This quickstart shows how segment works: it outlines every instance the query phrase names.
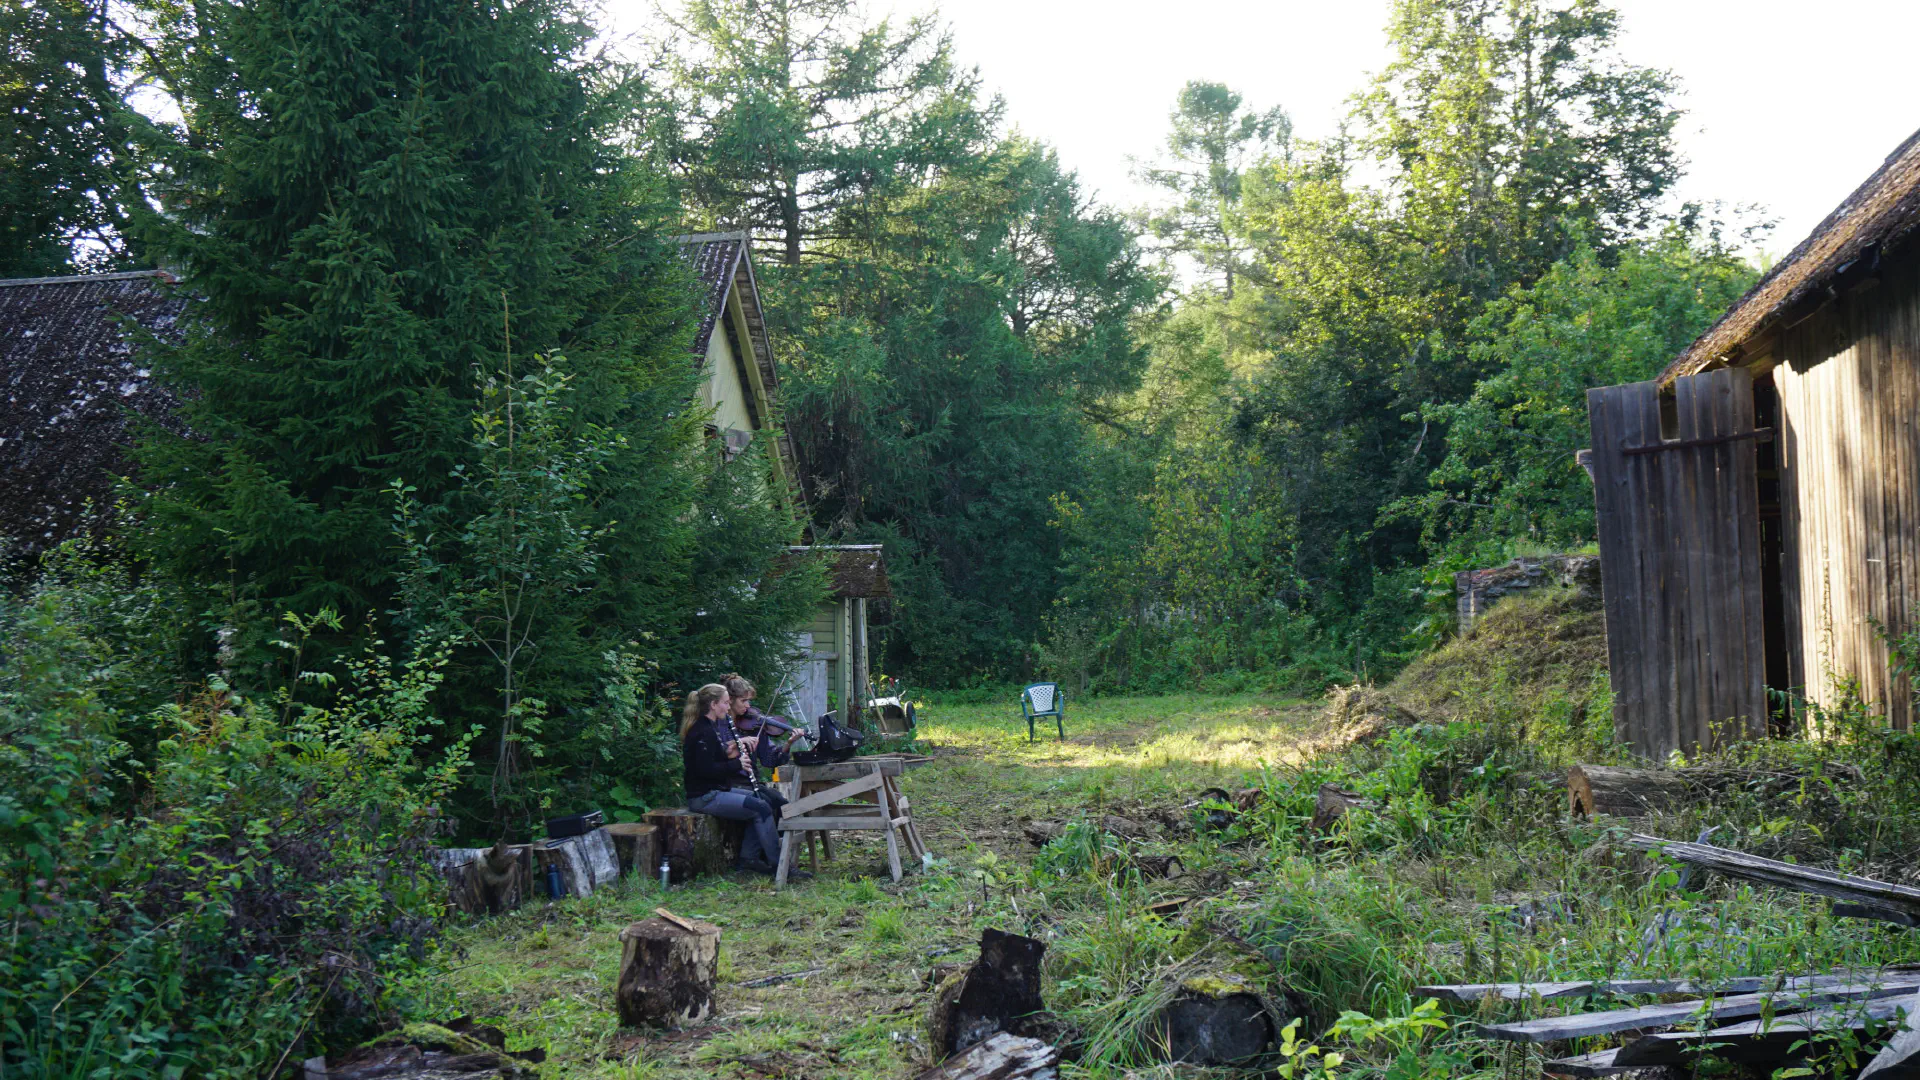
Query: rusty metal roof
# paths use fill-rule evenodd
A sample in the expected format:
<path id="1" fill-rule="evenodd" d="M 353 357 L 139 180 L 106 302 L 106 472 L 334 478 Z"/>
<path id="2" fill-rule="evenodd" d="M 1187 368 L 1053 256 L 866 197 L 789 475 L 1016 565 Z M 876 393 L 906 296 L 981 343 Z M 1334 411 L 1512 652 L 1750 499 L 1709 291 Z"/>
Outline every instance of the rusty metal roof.
<path id="1" fill-rule="evenodd" d="M 186 307 L 186 297 L 165 287 L 172 279 L 156 271 L 52 278 L 0 279 L 0 458 L 0 535 L 10 539 L 19 553 L 30 556 L 71 535 L 81 523 L 90 500 L 96 517 L 109 510 L 114 475 L 126 469 L 121 451 L 128 438 L 130 412 L 161 419 L 172 414 L 176 399 L 154 380 L 133 339 L 133 324 L 157 334 L 171 334 Z"/>

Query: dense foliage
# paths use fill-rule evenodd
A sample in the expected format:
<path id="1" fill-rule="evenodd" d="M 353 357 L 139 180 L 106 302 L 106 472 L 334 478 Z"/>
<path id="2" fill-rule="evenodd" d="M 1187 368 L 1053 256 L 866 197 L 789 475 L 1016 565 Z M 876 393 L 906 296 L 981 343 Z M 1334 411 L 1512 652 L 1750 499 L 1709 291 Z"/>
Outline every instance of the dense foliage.
<path id="1" fill-rule="evenodd" d="M 446 652 L 417 652 L 401 663 L 371 651 L 327 671 L 301 668 L 303 647 L 333 616 L 289 623 L 281 639 L 292 682 L 326 681 L 340 690 L 327 707 L 242 697 L 217 680 L 187 700 L 151 707 L 172 665 L 178 597 L 161 585 L 130 581 L 96 550 L 71 544 L 53 554 L 47 573 L 23 595 L 0 603 L 0 891 L 0 915 L 10 931 L 0 960 L 0 1069 L 20 1077 L 251 1077 L 269 1073 L 312 1031 L 321 1047 L 379 1029 L 401 1014 L 402 975 L 429 955 L 445 888 L 423 854 L 437 827 L 435 803 L 450 792 L 464 763 L 464 739 L 437 753 L 426 748 L 435 724 L 430 705 Z"/>

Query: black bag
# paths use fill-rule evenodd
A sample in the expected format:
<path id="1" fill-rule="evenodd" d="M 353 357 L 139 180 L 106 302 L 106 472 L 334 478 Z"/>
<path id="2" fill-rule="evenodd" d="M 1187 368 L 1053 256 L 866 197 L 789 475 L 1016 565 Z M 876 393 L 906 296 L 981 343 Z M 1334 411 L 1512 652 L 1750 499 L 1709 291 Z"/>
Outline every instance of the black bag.
<path id="1" fill-rule="evenodd" d="M 834 721 L 834 713 L 821 715 L 818 722 L 818 733 L 814 749 L 795 753 L 792 758 L 797 765 L 814 765 L 845 761 L 854 756 L 863 739 L 860 732 L 844 730 Z"/>

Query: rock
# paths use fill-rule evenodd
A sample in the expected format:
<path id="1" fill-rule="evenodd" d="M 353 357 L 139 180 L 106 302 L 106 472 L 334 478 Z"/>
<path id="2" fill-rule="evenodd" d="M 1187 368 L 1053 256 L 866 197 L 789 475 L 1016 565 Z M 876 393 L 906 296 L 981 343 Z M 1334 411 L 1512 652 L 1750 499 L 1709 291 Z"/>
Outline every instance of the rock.
<path id="1" fill-rule="evenodd" d="M 657 916 L 630 925 L 621 932 L 623 952 L 615 1000 L 622 1025 L 674 1026 L 696 1022 L 711 1015 L 721 934 L 719 928 L 696 920 L 681 920 L 686 926 Z"/>

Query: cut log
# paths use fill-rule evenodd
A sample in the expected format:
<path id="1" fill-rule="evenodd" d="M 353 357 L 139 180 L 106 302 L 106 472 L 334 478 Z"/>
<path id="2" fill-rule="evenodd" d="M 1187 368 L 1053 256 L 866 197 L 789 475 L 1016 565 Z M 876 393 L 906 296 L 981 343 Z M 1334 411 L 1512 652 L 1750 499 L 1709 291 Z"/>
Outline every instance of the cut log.
<path id="1" fill-rule="evenodd" d="M 1920 992 L 1911 997 L 1896 999 L 1892 1004 L 1903 1005 L 1906 1015 L 1900 1028 L 1860 1074 L 1858 1080 L 1907 1080 L 1920 1076 Z"/>
<path id="2" fill-rule="evenodd" d="M 1738 791 L 1767 800 L 1802 797 L 1807 789 L 1805 781 L 1816 774 L 1802 769 L 1755 770 L 1706 765 L 1682 769 L 1642 769 L 1597 765 L 1576 765 L 1568 770 L 1567 782 L 1570 811 L 1577 816 L 1603 813 L 1623 817 L 1634 817 L 1695 803 L 1725 792 Z M 1824 780 L 1814 790 L 1826 790 L 1824 781 L 1839 780 L 1855 784 L 1862 778 L 1855 767 L 1828 765 L 1820 773 Z"/>
<path id="3" fill-rule="evenodd" d="M 1244 1062 L 1267 1050 L 1287 1018 L 1280 1009 L 1245 978 L 1231 974 L 1210 974 L 1184 979 L 1175 997 L 1154 1017 L 1149 1028 L 1148 1043 L 1156 1056 L 1163 1061 L 1202 1065 L 1230 1065 Z"/>
<path id="4" fill-rule="evenodd" d="M 1824 1033 L 1831 1034 L 1845 1030 L 1864 1031 L 1869 1023 L 1884 1024 L 1914 1005 L 1913 996 L 1900 997 L 1776 1016 L 1769 1020 L 1754 1020 L 1713 1028 L 1704 1032 L 1666 1032 L 1641 1036 L 1620 1049 L 1615 1061 L 1619 1066 L 1677 1065 L 1688 1063 L 1703 1053 L 1738 1063 L 1775 1063 L 1787 1059 L 1796 1043 L 1804 1043 Z"/>
<path id="5" fill-rule="evenodd" d="M 736 859 L 745 823 L 731 822 L 680 808 L 664 808 L 647 812 L 645 821 L 658 829 L 660 853 L 670 865 L 670 882 L 677 884 L 699 875 L 724 873 Z"/>
<path id="6" fill-rule="evenodd" d="M 1357 793 L 1345 790 L 1332 783 L 1324 783 L 1318 789 L 1314 813 L 1309 823 L 1309 831 L 1318 834 L 1326 833 L 1352 809 L 1376 809 L 1376 804 Z"/>
<path id="7" fill-rule="evenodd" d="M 549 864 L 559 867 L 565 895 L 580 898 L 588 897 L 597 889 L 613 883 L 619 877 L 619 865 L 613 841 L 603 826 L 579 835 L 543 842 L 533 846 L 535 880 L 544 882 Z"/>
<path id="8" fill-rule="evenodd" d="M 1045 1009 L 1040 992 L 1041 958 L 1046 946 L 1038 940 L 989 928 L 982 932 L 979 958 L 964 971 L 949 977 L 938 989 L 927 1019 L 931 1052 L 940 1059 L 977 1044 L 996 1032 L 1024 1033 L 1023 1021 Z"/>
<path id="9" fill-rule="evenodd" d="M 636 823 L 616 823 L 604 826 L 614 844 L 621 876 L 636 874 L 644 878 L 656 878 L 662 852 L 658 826 Z"/>
<path id="10" fill-rule="evenodd" d="M 1680 771 L 1635 769 L 1595 765 L 1575 765 L 1568 770 L 1567 783 L 1570 811 L 1575 817 L 1602 814 L 1624 817 L 1643 816 L 1651 812 L 1672 809 L 1698 800 L 1704 792 L 1700 785 L 1693 783 Z"/>
<path id="11" fill-rule="evenodd" d="M 1056 1080 L 1059 1052 L 1040 1040 L 996 1032 L 967 1050 L 918 1075 L 915 1080 Z"/>
<path id="12" fill-rule="evenodd" d="M 1141 855 L 1134 858 L 1133 862 L 1144 878 L 1158 880 L 1173 880 L 1185 876 L 1184 865 L 1177 855 Z"/>
<path id="13" fill-rule="evenodd" d="M 1657 837 L 1635 834 L 1626 843 L 1645 850 L 1657 850 L 1683 863 L 1733 877 L 1824 896 L 1842 902 L 1911 915 L 1920 915 L 1920 889 L 1767 859 L 1711 845 L 1665 840 Z"/>
<path id="14" fill-rule="evenodd" d="M 1547 1018 L 1522 1022 L 1479 1025 L 1477 1030 L 1483 1037 L 1531 1043 L 1539 1043 L 1622 1032 L 1669 1027 L 1700 1017 L 1721 1022 L 1757 1017 L 1770 1008 L 1777 1014 L 1835 1002 L 1911 995 L 1918 983 L 1909 976 L 1885 985 L 1849 984 L 1813 990 L 1729 996 L 1708 1002 L 1692 1001 Z"/>
<path id="15" fill-rule="evenodd" d="M 615 1000 L 622 1025 L 672 1026 L 697 1022 L 711 1014 L 720 943 L 720 928 L 693 919 L 691 931 L 657 916 L 628 926 L 622 932 L 623 953 Z"/>

